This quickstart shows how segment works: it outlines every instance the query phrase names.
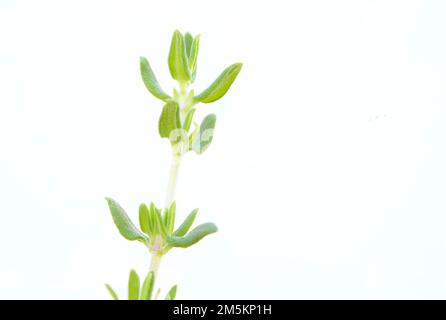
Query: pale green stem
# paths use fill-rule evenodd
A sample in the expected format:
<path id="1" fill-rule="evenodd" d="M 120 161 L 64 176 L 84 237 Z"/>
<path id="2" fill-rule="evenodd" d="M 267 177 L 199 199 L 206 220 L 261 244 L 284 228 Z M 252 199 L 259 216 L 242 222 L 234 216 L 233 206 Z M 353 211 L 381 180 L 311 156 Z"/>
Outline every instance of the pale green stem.
<path id="1" fill-rule="evenodd" d="M 175 194 L 179 168 L 181 162 L 183 143 L 179 143 L 172 146 L 172 157 L 169 177 L 165 201 L 165 208 L 169 208 L 173 202 L 175 198 Z M 150 271 L 153 271 L 156 278 L 161 261 L 162 253 L 156 251 L 152 253 L 150 268 Z M 181 99 L 184 99 L 187 93 L 187 84 L 181 84 L 180 91 Z"/>
<path id="2" fill-rule="evenodd" d="M 156 280 L 156 278 L 160 264 L 162 255 L 158 253 L 154 252 L 152 255 L 150 267 L 150 271 L 154 273 L 155 278 Z"/>
<path id="3" fill-rule="evenodd" d="M 178 175 L 181 158 L 182 154 L 181 149 L 181 142 L 179 144 L 172 146 L 172 159 L 171 164 L 168 184 L 167 188 L 165 204 L 165 208 L 169 208 L 173 202 L 175 198 L 175 194 Z M 153 271 L 155 276 L 157 275 L 160 264 L 162 253 L 154 251 L 152 255 L 150 267 L 150 271 Z"/>
<path id="4" fill-rule="evenodd" d="M 178 147 L 182 144 L 180 143 L 172 147 L 172 157 L 170 171 L 169 179 L 166 193 L 165 204 L 165 208 L 169 208 L 170 206 L 173 202 L 175 198 L 175 194 L 178 175 L 180 163 L 181 163 L 181 152 Z"/>

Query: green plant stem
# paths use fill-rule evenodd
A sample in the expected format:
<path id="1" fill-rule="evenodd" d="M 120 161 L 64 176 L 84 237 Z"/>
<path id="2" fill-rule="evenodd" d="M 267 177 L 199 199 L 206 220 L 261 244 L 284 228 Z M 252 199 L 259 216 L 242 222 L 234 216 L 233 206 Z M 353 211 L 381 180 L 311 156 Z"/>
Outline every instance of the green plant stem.
<path id="1" fill-rule="evenodd" d="M 166 193 L 165 204 L 165 208 L 169 208 L 175 199 L 175 195 L 179 169 L 183 153 L 183 142 L 172 145 L 172 156 L 168 184 Z M 154 272 L 155 279 L 157 275 L 163 253 L 154 251 L 152 254 L 150 266 L 150 271 Z M 187 94 L 187 84 L 180 84 L 180 100 L 184 100 Z"/>
<path id="2" fill-rule="evenodd" d="M 155 278 L 155 280 L 157 275 L 161 260 L 162 254 L 155 252 L 152 255 L 150 267 L 150 271 L 154 273 Z"/>
<path id="3" fill-rule="evenodd" d="M 169 208 L 173 202 L 175 198 L 175 194 L 177 181 L 178 178 L 179 168 L 181 161 L 182 154 L 181 149 L 181 143 L 172 146 L 172 157 L 169 178 L 165 202 L 165 208 Z M 153 252 L 151 258 L 150 271 L 153 271 L 155 276 L 157 275 L 161 260 L 162 254 L 161 252 Z"/>
<path id="4" fill-rule="evenodd" d="M 173 202 L 175 198 L 175 194 L 178 175 L 182 155 L 179 147 L 181 143 L 178 144 L 173 146 L 172 147 L 172 157 L 170 169 L 169 179 L 166 193 L 165 204 L 165 208 L 169 208 Z"/>

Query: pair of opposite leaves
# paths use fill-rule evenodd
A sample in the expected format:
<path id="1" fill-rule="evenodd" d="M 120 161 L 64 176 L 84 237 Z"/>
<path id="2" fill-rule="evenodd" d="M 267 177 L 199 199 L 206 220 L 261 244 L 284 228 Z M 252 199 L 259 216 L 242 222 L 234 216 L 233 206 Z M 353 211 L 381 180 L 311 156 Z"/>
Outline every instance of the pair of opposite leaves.
<path id="1" fill-rule="evenodd" d="M 213 132 L 216 122 L 216 118 L 215 114 L 208 114 L 202 121 L 200 127 L 195 129 L 187 138 L 187 134 L 190 128 L 195 109 L 193 108 L 187 113 L 183 125 L 181 123 L 179 104 L 174 101 L 169 101 L 164 105 L 158 124 L 160 136 L 163 138 L 168 138 L 173 145 L 181 141 L 187 144 L 186 151 L 194 150 L 197 154 L 201 154 L 208 148 L 212 141 L 213 137 Z"/>

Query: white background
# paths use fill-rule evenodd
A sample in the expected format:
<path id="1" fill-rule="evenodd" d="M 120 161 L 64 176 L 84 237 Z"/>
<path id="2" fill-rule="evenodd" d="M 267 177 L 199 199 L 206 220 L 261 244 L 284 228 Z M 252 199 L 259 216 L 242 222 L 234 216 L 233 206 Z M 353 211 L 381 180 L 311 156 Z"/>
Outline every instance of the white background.
<path id="1" fill-rule="evenodd" d="M 214 111 L 218 118 L 214 142 L 203 156 L 187 155 L 181 167 L 177 200 L 180 219 L 199 206 L 198 222 L 214 221 L 220 232 L 187 250 L 172 250 L 162 262 L 159 283 L 164 291 L 173 284 L 179 283 L 178 299 L 253 298 L 446 298 L 446 155 L 445 148 L 446 124 L 446 1 L 24 1 L 0 1 L 0 298 L 109 299 L 102 283 L 110 282 L 123 297 L 130 268 L 144 275 L 150 260 L 144 246 L 124 240 L 114 227 L 104 197 L 114 197 L 136 221 L 140 202 L 163 203 L 170 157 L 168 141 L 159 139 L 156 127 L 162 104 L 148 93 L 139 76 L 139 55 L 147 56 L 163 88 L 170 91 L 173 85 L 166 63 L 171 35 L 175 29 L 202 34 L 196 88 L 200 92 L 230 63 L 241 61 L 245 64 L 235 84 L 221 101 L 198 107 L 199 118 Z"/>

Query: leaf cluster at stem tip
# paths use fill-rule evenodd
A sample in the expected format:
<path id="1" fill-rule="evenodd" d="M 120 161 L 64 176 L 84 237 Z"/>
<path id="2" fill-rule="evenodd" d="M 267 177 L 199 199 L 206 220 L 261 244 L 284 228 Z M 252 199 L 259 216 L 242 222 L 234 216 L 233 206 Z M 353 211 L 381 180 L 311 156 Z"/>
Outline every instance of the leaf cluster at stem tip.
<path id="1" fill-rule="evenodd" d="M 183 152 L 194 151 L 198 154 L 203 153 L 209 146 L 212 141 L 216 118 L 215 114 L 210 114 L 203 119 L 200 125 L 194 122 L 195 106 L 199 103 L 210 103 L 218 100 L 224 96 L 232 85 L 240 71 L 243 63 L 234 63 L 225 69 L 208 88 L 196 95 L 190 87 L 196 79 L 197 67 L 197 61 L 200 43 L 200 34 L 194 37 L 188 32 L 183 35 L 180 31 L 176 30 L 172 37 L 168 58 L 168 66 L 172 78 L 178 82 L 178 89 L 174 87 L 172 95 L 167 94 L 161 87 L 147 59 L 140 56 L 140 69 L 142 78 L 146 87 L 151 94 L 165 103 L 160 116 L 158 127 L 160 136 L 164 138 L 168 138 L 173 145 L 181 142 L 183 146 Z M 192 123 L 195 128 L 190 132 Z"/>

